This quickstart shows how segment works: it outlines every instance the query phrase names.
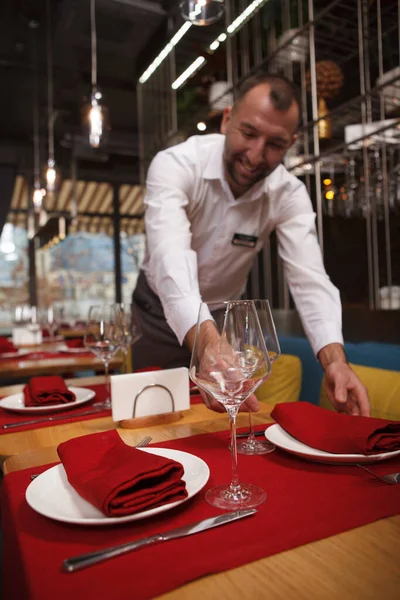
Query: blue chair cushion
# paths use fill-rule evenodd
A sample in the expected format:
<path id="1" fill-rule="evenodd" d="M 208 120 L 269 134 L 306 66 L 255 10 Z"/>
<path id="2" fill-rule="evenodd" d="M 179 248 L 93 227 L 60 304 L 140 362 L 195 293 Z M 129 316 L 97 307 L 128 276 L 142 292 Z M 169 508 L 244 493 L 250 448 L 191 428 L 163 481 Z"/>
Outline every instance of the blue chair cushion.
<path id="1" fill-rule="evenodd" d="M 323 376 L 323 371 L 319 363 L 315 357 L 310 344 L 306 338 L 290 336 L 279 336 L 279 340 L 282 353 L 298 356 L 302 362 L 302 384 L 300 394 L 300 401 L 307 401 L 318 406 L 320 399 L 320 392 Z M 360 343 L 350 342 L 345 342 L 345 349 L 349 362 L 355 364 L 396 371 L 400 371 L 400 345 L 369 341 Z"/>

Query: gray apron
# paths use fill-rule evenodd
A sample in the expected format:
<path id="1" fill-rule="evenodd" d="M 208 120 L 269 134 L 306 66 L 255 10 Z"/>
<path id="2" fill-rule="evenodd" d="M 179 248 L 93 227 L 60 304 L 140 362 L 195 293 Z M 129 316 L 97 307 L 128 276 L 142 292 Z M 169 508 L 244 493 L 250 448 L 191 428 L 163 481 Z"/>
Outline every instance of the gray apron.
<path id="1" fill-rule="evenodd" d="M 142 331 L 142 336 L 132 347 L 132 370 L 153 366 L 164 368 L 189 367 L 191 354 L 186 347 L 180 345 L 176 336 L 166 321 L 162 305 L 160 299 L 151 289 L 146 279 L 144 272 L 140 271 L 136 287 L 133 293 L 132 300 L 136 307 Z"/>

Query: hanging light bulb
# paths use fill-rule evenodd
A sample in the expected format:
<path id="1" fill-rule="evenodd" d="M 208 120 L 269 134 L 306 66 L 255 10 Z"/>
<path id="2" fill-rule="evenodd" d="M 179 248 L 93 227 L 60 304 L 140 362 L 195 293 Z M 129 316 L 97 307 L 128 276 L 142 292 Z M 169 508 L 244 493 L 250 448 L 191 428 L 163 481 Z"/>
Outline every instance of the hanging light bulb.
<path id="1" fill-rule="evenodd" d="M 55 163 L 54 159 L 49 159 L 47 164 L 46 177 L 46 186 L 47 192 L 51 193 L 55 193 L 54 192 L 56 188 L 57 173 L 55 167 Z"/>
<path id="2" fill-rule="evenodd" d="M 91 96 L 91 106 L 89 112 L 89 142 L 92 147 L 99 147 L 102 138 L 103 132 L 103 114 L 102 107 L 99 102 L 102 96 L 100 92 L 94 89 Z"/>
<path id="3" fill-rule="evenodd" d="M 95 0 L 90 0 L 91 41 L 91 57 L 92 63 L 91 78 L 92 90 L 89 104 L 86 108 L 85 113 L 86 125 L 88 128 L 89 142 L 92 147 L 98 148 L 104 140 L 105 133 L 109 127 L 108 118 L 108 110 L 102 103 L 102 94 L 97 85 L 97 37 L 95 15 Z"/>
<path id="4" fill-rule="evenodd" d="M 182 15 L 185 20 L 190 21 L 193 25 L 206 26 L 215 23 L 220 19 L 224 11 L 224 0 L 183 0 L 180 5 Z"/>
<path id="5" fill-rule="evenodd" d="M 33 82 L 33 125 L 34 153 L 33 157 L 34 167 L 34 188 L 32 200 L 33 204 L 34 212 L 38 213 L 42 210 L 43 198 L 43 190 L 41 189 L 40 176 L 40 151 L 39 128 L 39 114 L 38 91 L 37 55 L 37 35 L 36 30 L 38 26 L 37 21 L 31 21 L 29 25 L 32 30 L 32 68 L 34 73 Z M 30 213 L 28 219 L 28 236 L 33 233 L 32 238 L 34 234 L 35 222 L 34 214 Z"/>
<path id="6" fill-rule="evenodd" d="M 35 184 L 33 194 L 33 203 L 35 211 L 35 212 L 39 212 L 42 208 L 43 202 L 43 191 L 40 187 L 40 183 L 38 187 L 36 181 Z"/>
<path id="7" fill-rule="evenodd" d="M 46 175 L 46 189 L 49 194 L 53 194 L 56 190 L 58 182 L 55 159 L 54 142 L 54 125 L 55 117 L 53 109 L 53 81 L 51 35 L 51 19 L 50 0 L 47 0 L 46 4 L 47 18 L 47 70 L 48 92 L 48 157 Z"/>

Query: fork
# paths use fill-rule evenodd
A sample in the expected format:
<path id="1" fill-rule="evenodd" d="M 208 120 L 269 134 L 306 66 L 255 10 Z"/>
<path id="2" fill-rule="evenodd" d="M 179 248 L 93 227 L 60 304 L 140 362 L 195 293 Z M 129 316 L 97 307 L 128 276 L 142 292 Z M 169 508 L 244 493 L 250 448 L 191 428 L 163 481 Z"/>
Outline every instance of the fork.
<path id="1" fill-rule="evenodd" d="M 151 442 L 152 438 L 151 436 L 146 436 L 138 442 L 135 446 L 137 448 L 142 448 L 146 446 Z M 30 477 L 31 480 L 37 479 L 35 478 L 39 476 L 39 474 L 31 474 Z"/>
<path id="2" fill-rule="evenodd" d="M 151 436 L 145 436 L 143 439 L 138 442 L 135 446 L 137 448 L 141 448 L 146 446 L 151 442 L 152 438 Z"/>
<path id="3" fill-rule="evenodd" d="M 400 472 L 391 473 L 386 475 L 379 475 L 375 473 L 368 468 L 361 464 L 357 463 L 356 467 L 357 466 L 365 470 L 372 475 L 378 479 L 386 483 L 393 484 L 395 484 L 400 483 Z"/>

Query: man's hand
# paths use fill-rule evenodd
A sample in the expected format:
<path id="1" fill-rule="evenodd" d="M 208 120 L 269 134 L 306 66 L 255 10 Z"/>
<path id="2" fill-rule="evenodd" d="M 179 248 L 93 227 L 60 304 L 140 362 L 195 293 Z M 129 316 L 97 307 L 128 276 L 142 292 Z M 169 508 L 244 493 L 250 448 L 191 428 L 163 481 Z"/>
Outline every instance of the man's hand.
<path id="1" fill-rule="evenodd" d="M 319 353 L 318 357 L 325 372 L 325 389 L 331 403 L 338 412 L 345 412 L 353 415 L 370 416 L 370 404 L 366 388 L 348 364 L 346 358 L 343 347 L 339 344 L 331 344 L 321 349 Z"/>
<path id="2" fill-rule="evenodd" d="M 215 325 L 212 321 L 208 321 L 202 324 L 202 339 L 198 340 L 199 348 L 198 350 L 203 359 L 202 367 L 207 367 L 207 350 L 220 344 L 220 337 Z M 226 411 L 224 405 L 215 399 L 211 394 L 207 393 L 199 387 L 199 391 L 205 405 L 213 411 L 222 413 Z M 240 412 L 259 412 L 259 403 L 255 395 L 253 393 L 246 401 L 242 403 L 239 409 Z M 192 351 L 194 343 L 196 326 L 195 326 L 186 334 L 185 342 L 188 347 Z"/>

